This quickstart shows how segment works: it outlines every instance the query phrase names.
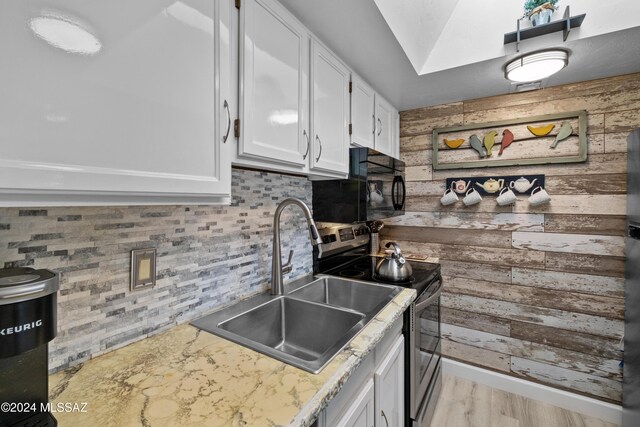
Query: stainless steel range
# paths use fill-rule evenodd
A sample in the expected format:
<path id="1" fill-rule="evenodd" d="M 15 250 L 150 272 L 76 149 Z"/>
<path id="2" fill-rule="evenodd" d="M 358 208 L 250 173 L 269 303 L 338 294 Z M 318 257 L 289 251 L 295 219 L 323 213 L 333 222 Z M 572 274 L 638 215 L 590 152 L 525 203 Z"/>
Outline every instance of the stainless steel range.
<path id="1" fill-rule="evenodd" d="M 440 297 L 442 289 L 442 281 L 439 264 L 416 262 L 412 263 L 413 272 L 408 280 L 397 282 L 390 281 L 376 276 L 376 266 L 381 258 L 369 255 L 369 231 L 365 224 L 348 225 L 333 224 L 319 230 L 323 243 L 314 248 L 314 273 L 319 273 L 345 277 L 366 281 L 386 283 L 416 289 L 418 297 L 405 313 L 403 331 L 405 338 L 405 388 L 405 413 L 407 426 L 425 427 L 429 426 L 442 385 L 441 365 L 440 322 Z"/>

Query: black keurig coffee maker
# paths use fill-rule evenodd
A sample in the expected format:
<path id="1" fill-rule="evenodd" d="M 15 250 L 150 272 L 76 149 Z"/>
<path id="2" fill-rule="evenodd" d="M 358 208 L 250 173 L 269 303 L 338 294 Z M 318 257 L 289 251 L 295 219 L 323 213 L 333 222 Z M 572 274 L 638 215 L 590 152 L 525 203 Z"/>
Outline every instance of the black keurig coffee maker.
<path id="1" fill-rule="evenodd" d="M 56 310 L 58 283 L 58 275 L 48 270 L 37 270 L 30 268 L 15 268 L 11 269 L 0 269 L 0 403 L 2 407 L 0 411 L 0 427 L 17 426 L 54 426 L 58 423 L 48 411 L 48 344 L 56 335 Z"/>

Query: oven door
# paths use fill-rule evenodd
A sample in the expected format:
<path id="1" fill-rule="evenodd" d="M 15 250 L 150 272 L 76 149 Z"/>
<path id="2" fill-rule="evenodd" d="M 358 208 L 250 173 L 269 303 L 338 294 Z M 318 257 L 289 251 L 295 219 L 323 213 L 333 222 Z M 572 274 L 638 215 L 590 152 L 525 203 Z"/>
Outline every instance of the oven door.
<path id="1" fill-rule="evenodd" d="M 437 368 L 441 353 L 440 332 L 440 298 L 442 290 L 442 280 L 439 276 L 418 298 L 410 307 L 410 312 L 409 349 L 410 353 L 409 362 L 409 410 L 411 418 L 415 419 L 420 405 L 424 398 L 428 387 Z"/>

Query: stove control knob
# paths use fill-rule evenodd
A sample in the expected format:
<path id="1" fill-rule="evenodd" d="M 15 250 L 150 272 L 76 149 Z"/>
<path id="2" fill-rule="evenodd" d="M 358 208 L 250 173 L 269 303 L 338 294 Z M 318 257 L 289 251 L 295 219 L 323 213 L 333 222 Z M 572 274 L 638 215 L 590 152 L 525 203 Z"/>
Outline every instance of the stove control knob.
<path id="1" fill-rule="evenodd" d="M 365 227 L 364 227 L 354 230 L 355 236 L 365 235 L 369 232 L 368 231 Z"/>
<path id="2" fill-rule="evenodd" d="M 330 234 L 322 237 L 323 244 L 324 243 L 328 243 L 335 242 L 336 240 L 336 235 L 334 234 Z"/>

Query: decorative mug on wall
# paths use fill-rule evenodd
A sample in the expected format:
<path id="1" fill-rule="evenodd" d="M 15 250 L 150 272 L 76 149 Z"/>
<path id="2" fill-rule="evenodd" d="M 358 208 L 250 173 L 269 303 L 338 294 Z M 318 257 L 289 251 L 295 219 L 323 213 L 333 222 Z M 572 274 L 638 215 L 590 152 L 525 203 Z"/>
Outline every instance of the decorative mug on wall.
<path id="1" fill-rule="evenodd" d="M 447 206 L 456 203 L 459 199 L 456 193 L 450 188 L 448 188 L 444 193 L 440 201 L 443 206 Z"/>
<path id="2" fill-rule="evenodd" d="M 466 182 L 462 180 L 458 180 L 451 183 L 451 189 L 457 193 L 460 194 L 464 194 L 469 188 L 471 184 L 471 181 Z"/>
<path id="3" fill-rule="evenodd" d="M 509 188 L 505 187 L 500 191 L 499 195 L 496 199 L 498 205 L 503 206 L 511 205 L 517 201 L 517 197 L 513 191 Z"/>
<path id="4" fill-rule="evenodd" d="M 531 195 L 528 200 L 531 206 L 538 206 L 550 202 L 551 198 L 547 192 L 542 187 L 538 186 L 531 191 Z"/>
<path id="5" fill-rule="evenodd" d="M 483 200 L 479 192 L 473 188 L 470 188 L 466 193 L 465 197 L 463 198 L 463 202 L 466 206 L 470 206 L 478 203 Z"/>

